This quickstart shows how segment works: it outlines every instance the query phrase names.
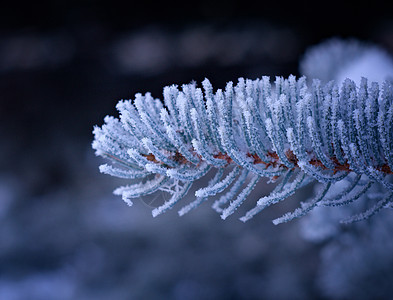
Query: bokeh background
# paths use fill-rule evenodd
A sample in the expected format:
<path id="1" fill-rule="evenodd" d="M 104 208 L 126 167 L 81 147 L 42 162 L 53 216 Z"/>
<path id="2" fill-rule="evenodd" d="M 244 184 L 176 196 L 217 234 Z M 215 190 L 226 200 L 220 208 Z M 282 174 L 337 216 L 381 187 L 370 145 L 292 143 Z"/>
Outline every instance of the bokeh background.
<path id="1" fill-rule="evenodd" d="M 317 224 L 310 219 L 277 226 L 272 225 L 271 220 L 297 204 L 308 192 L 287 204 L 268 209 L 246 224 L 241 223 L 236 216 L 223 221 L 209 208 L 209 203 L 181 218 L 173 211 L 152 219 L 151 210 L 141 198 L 131 209 L 118 197 L 112 195 L 112 189 L 126 182 L 99 173 L 98 166 L 103 162 L 91 148 L 93 126 L 102 124 L 105 115 L 116 115 L 115 106 L 118 100 L 132 98 L 136 92 L 149 92 L 160 98 L 163 86 L 203 80 L 207 76 L 215 88 L 223 88 L 226 82 L 241 77 L 254 79 L 263 75 L 299 75 L 298 65 L 307 48 L 331 37 L 354 38 L 374 43 L 393 53 L 393 7 L 385 3 L 297 2 L 265 1 L 253 2 L 227 1 L 223 3 L 205 0 L 196 2 L 130 1 L 126 5 L 111 1 L 75 1 L 53 0 L 27 3 L 15 1 L 2 5 L 0 12 L 0 299 L 269 299 L 393 299 L 393 248 L 391 215 L 351 227 L 337 228 L 337 234 L 322 241 L 311 239 L 304 229 Z"/>

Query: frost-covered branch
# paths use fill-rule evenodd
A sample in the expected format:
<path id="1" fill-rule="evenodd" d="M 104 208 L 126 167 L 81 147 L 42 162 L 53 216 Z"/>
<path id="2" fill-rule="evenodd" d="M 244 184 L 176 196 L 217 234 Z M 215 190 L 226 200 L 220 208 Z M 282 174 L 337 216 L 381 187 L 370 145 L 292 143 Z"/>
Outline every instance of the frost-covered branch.
<path id="1" fill-rule="evenodd" d="M 153 98 L 149 93 L 145 95 L 137 94 L 134 100 L 120 101 L 117 106 L 121 118 L 106 117 L 103 127 L 95 127 L 93 147 L 97 154 L 112 161 L 112 166 L 106 165 L 100 167 L 101 172 L 123 178 L 140 178 L 141 182 L 115 190 L 128 204 L 132 204 L 131 199 L 159 191 L 170 191 L 171 198 L 152 212 L 155 216 L 171 208 L 188 193 L 193 183 L 213 171 L 216 176 L 204 187 L 197 189 L 195 193 L 196 199 L 179 210 L 179 214 L 183 215 L 212 197 L 220 195 L 219 200 L 214 201 L 213 207 L 225 219 L 241 205 L 263 176 L 274 182 L 278 181 L 276 189 L 270 194 L 254 201 L 257 205 L 240 219 L 245 222 L 267 206 L 286 199 L 302 187 L 313 182 L 320 182 L 324 187 L 314 200 L 304 203 L 293 212 L 275 220 L 275 223 L 281 223 L 303 215 L 315 207 L 322 205 L 330 206 L 341 205 L 354 201 L 372 185 L 380 185 L 384 192 L 371 208 L 361 215 L 355 216 L 350 220 L 359 220 L 372 215 L 381 209 L 392 205 L 393 135 L 393 87 L 389 80 L 380 85 L 363 78 L 358 86 L 348 78 L 339 86 L 332 82 L 324 84 L 315 79 L 309 85 L 304 77 L 297 79 L 292 75 L 287 79 L 277 76 L 273 84 L 268 76 L 253 80 L 240 78 L 236 85 L 229 81 L 224 90 L 215 90 L 206 78 L 199 88 L 195 83 L 183 85 L 181 89 L 174 85 L 164 88 L 164 101 Z M 357 175 L 348 189 L 337 193 L 334 187 L 351 174 Z"/>

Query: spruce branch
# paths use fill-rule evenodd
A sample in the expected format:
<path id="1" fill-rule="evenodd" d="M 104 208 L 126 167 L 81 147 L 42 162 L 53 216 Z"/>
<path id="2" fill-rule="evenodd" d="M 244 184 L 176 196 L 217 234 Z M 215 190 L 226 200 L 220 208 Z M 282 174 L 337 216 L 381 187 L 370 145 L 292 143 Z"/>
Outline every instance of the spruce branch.
<path id="1" fill-rule="evenodd" d="M 104 126 L 94 128 L 94 140 L 92 146 L 98 155 L 110 160 L 113 165 L 102 165 L 99 171 L 114 176 L 133 179 L 138 178 L 141 182 L 114 190 L 131 206 L 133 198 L 159 191 L 169 192 L 171 198 L 152 211 L 154 216 L 165 212 L 186 196 L 193 183 L 213 170 L 216 174 L 206 187 L 197 189 L 195 193 L 196 199 L 178 211 L 181 216 L 207 201 L 209 197 L 220 196 L 212 205 L 224 220 L 243 203 L 262 177 L 269 178 L 271 182 L 279 182 L 271 194 L 258 199 L 255 207 L 239 219 L 245 222 L 268 206 L 284 200 L 306 185 L 316 182 L 323 184 L 321 192 L 313 199 L 305 203 L 293 212 L 275 220 L 275 225 L 302 216 L 317 206 L 334 206 L 347 204 L 355 201 L 373 185 L 380 185 L 383 192 L 372 207 L 359 216 L 354 216 L 349 220 L 356 221 L 369 217 L 381 209 L 392 207 L 393 173 L 393 86 L 388 80 L 381 85 L 363 78 L 358 86 L 348 78 L 340 87 L 333 82 L 323 84 L 317 79 L 308 84 L 305 77 L 297 79 L 292 75 L 288 78 L 276 77 L 274 85 L 267 76 L 254 80 L 240 78 L 236 85 L 229 81 L 224 90 L 215 90 L 206 78 L 202 83 L 202 89 L 194 83 L 183 85 L 181 89 L 174 85 L 164 88 L 164 100 L 155 99 L 149 94 L 136 94 L 134 100 L 120 101 L 117 106 L 121 118 L 106 117 Z M 339 185 L 341 180 L 351 180 L 347 190 L 335 192 L 335 184 Z"/>

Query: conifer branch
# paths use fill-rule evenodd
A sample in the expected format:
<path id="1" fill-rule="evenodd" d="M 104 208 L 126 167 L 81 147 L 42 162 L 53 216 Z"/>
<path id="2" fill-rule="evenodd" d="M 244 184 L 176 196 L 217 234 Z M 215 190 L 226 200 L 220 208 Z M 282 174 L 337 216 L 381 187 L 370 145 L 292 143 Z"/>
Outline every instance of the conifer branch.
<path id="1" fill-rule="evenodd" d="M 117 106 L 121 118 L 106 117 L 103 127 L 95 127 L 93 146 L 97 154 L 112 161 L 112 165 L 102 165 L 99 170 L 104 173 L 122 178 L 139 178 L 140 183 L 116 189 L 115 193 L 121 195 L 128 204 L 132 204 L 130 199 L 158 191 L 171 191 L 171 199 L 153 211 L 154 217 L 171 208 L 186 195 L 193 183 L 215 168 L 217 174 L 206 187 L 200 188 L 195 192 L 196 198 L 180 210 L 178 214 L 183 215 L 207 200 L 222 193 L 221 197 L 212 206 L 225 219 L 239 207 L 257 184 L 261 177 L 269 178 L 272 183 L 278 181 L 276 189 L 270 194 L 255 201 L 256 206 L 240 219 L 246 221 L 268 206 L 286 199 L 300 188 L 313 182 L 321 183 L 325 188 L 318 196 L 294 212 L 277 219 L 274 223 L 281 223 L 303 215 L 317 205 L 332 206 L 343 205 L 355 201 L 374 184 L 379 184 L 384 191 L 374 207 L 350 220 L 356 221 L 370 216 L 381 209 L 392 206 L 393 144 L 393 85 L 386 80 L 381 86 L 374 82 L 370 84 L 364 77 L 359 86 L 349 79 L 345 80 L 340 88 L 332 82 L 323 85 L 318 79 L 307 85 L 305 77 L 297 79 L 291 75 L 288 79 L 277 77 L 273 85 L 268 77 L 254 80 L 245 80 L 241 78 L 235 86 L 230 81 L 224 90 L 213 91 L 211 83 L 206 79 L 202 82 L 203 90 L 194 83 L 185 85 L 180 89 L 175 85 L 164 88 L 164 101 L 153 98 L 148 92 L 145 96 L 137 93 L 134 100 L 120 101 Z M 335 185 L 352 173 L 356 175 L 347 190 L 334 195 Z"/>

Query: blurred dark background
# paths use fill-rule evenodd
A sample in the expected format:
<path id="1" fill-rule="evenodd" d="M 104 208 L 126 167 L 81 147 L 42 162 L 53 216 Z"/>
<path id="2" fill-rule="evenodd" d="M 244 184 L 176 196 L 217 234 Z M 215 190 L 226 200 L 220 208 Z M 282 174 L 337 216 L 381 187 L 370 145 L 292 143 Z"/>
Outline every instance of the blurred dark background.
<path id="1" fill-rule="evenodd" d="M 36 2 L 8 2 L 1 5 L 0 20 L 0 299 L 324 299 L 329 297 L 315 280 L 320 271 L 320 250 L 324 245 L 307 242 L 300 235 L 297 221 L 276 227 L 269 221 L 289 207 L 280 207 L 267 211 L 244 225 L 235 218 L 223 222 L 207 205 L 180 219 L 175 210 L 154 220 L 151 216 L 151 209 L 138 200 L 131 209 L 110 191 L 124 182 L 98 173 L 98 165 L 103 161 L 95 156 L 91 146 L 93 125 L 102 123 L 105 115 L 116 115 L 115 106 L 118 100 L 132 98 L 136 92 L 152 92 L 154 97 L 160 97 L 164 85 L 189 83 L 209 78 L 215 88 L 222 88 L 227 81 L 236 81 L 238 77 L 255 78 L 265 75 L 298 75 L 298 63 L 307 48 L 331 37 L 355 38 L 375 43 L 393 54 L 393 22 L 392 5 L 385 2 L 338 2 L 227 1 L 223 3 L 211 1 L 190 2 L 144 1 L 134 2 L 53 0 Z"/>

